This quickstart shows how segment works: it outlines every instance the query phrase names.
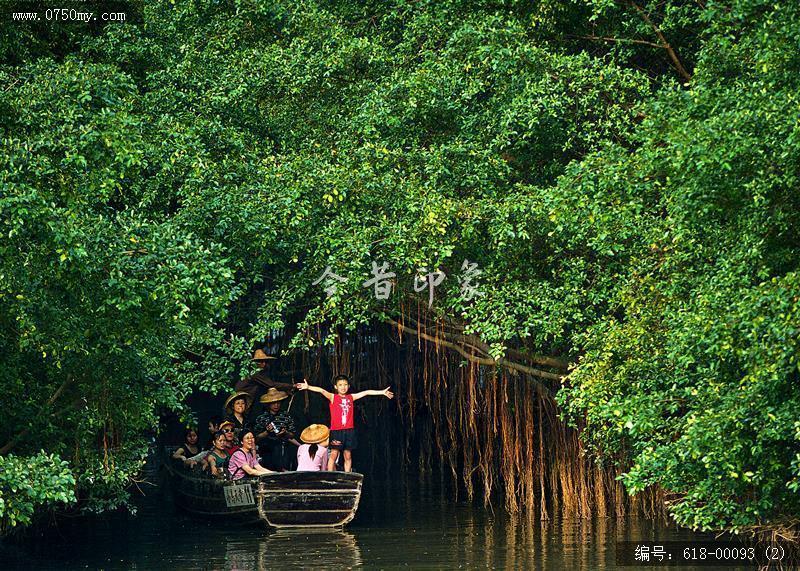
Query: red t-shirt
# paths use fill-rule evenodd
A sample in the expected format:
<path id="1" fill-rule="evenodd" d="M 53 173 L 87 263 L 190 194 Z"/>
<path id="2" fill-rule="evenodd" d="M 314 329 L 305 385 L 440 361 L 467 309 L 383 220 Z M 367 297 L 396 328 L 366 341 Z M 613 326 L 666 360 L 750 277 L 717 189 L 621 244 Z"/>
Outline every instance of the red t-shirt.
<path id="1" fill-rule="evenodd" d="M 354 401 L 352 395 L 346 394 L 343 398 L 340 394 L 335 394 L 333 400 L 329 403 L 331 422 L 330 430 L 341 430 L 354 428 Z"/>

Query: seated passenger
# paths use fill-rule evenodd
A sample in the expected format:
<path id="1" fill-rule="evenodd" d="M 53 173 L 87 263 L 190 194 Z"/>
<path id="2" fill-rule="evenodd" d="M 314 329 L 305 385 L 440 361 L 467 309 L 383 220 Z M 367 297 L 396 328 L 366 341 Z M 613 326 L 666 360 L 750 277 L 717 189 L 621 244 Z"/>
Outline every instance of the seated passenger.
<path id="1" fill-rule="evenodd" d="M 220 416 L 214 415 L 209 420 L 208 424 L 209 436 L 205 448 L 194 456 L 187 459 L 198 463 L 202 462 L 204 471 L 207 467 L 207 463 L 204 461 L 209 453 L 214 447 L 214 442 L 215 434 L 219 431 L 219 427 L 222 420 Z"/>
<path id="2" fill-rule="evenodd" d="M 181 461 L 189 468 L 193 467 L 198 462 L 193 457 L 197 455 L 200 451 L 198 444 L 198 433 L 193 429 L 189 428 L 185 430 L 184 443 L 173 453 L 172 457 Z"/>
<path id="3" fill-rule="evenodd" d="M 233 423 L 225 419 L 220 425 L 220 430 L 224 435 L 226 439 L 225 448 L 229 455 L 239 449 L 239 443 L 237 442 Z"/>
<path id="4" fill-rule="evenodd" d="M 328 462 L 328 447 L 330 431 L 325 425 L 317 424 L 312 424 L 302 431 L 300 439 L 305 443 L 298 448 L 297 456 L 298 464 L 297 471 L 326 471 Z"/>
<path id="5" fill-rule="evenodd" d="M 209 418 L 208 424 L 209 436 L 207 444 L 207 450 L 213 448 L 213 442 L 215 438 L 216 433 L 220 430 L 220 425 L 223 419 L 218 415 L 214 415 Z"/>
<path id="6" fill-rule="evenodd" d="M 222 478 L 224 475 L 223 466 L 228 459 L 229 455 L 225 448 L 226 440 L 225 434 L 220 431 L 214 436 L 214 445 L 205 460 L 212 476 Z"/>
<path id="7" fill-rule="evenodd" d="M 274 472 L 261 466 L 255 453 L 255 437 L 252 431 L 247 429 L 242 432 L 241 447 L 231 455 L 228 465 L 228 470 L 232 480 L 238 480 L 246 476 L 259 476 L 269 474 Z"/>

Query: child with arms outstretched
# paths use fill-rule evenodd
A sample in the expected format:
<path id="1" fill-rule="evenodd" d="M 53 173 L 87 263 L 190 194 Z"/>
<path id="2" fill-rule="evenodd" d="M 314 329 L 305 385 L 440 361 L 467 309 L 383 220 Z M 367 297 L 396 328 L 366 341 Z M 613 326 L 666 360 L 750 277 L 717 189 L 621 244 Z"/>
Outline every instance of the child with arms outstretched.
<path id="1" fill-rule="evenodd" d="M 333 472 L 340 449 L 343 453 L 344 459 L 344 472 L 352 472 L 352 452 L 357 446 L 356 432 L 354 428 L 354 401 L 367 396 L 384 396 L 390 399 L 394 396 L 388 387 L 382 390 L 367 390 L 352 394 L 348 394 L 349 386 L 349 378 L 345 375 L 339 375 L 333 378 L 333 383 L 336 393 L 334 394 L 320 387 L 312 386 L 305 380 L 295 385 L 299 390 L 310 390 L 321 394 L 329 400 L 330 416 L 330 455 L 328 461 L 328 470 Z"/>

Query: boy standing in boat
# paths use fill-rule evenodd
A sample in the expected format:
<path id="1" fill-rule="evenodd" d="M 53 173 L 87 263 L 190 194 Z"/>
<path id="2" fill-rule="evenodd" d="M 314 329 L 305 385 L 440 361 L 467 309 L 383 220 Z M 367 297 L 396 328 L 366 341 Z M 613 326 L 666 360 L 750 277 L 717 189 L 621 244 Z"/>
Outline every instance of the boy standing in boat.
<path id="1" fill-rule="evenodd" d="M 344 472 L 352 472 L 352 452 L 357 446 L 357 439 L 354 424 L 354 401 L 367 396 L 384 396 L 390 399 L 393 398 L 393 394 L 388 387 L 382 390 L 367 390 L 352 394 L 348 394 L 349 386 L 349 378 L 345 375 L 337 375 L 333 380 L 336 395 L 320 387 L 312 386 L 305 380 L 295 385 L 299 390 L 310 390 L 321 394 L 329 400 L 330 417 L 330 455 L 328 461 L 328 470 L 333 472 L 340 450 L 344 454 Z"/>

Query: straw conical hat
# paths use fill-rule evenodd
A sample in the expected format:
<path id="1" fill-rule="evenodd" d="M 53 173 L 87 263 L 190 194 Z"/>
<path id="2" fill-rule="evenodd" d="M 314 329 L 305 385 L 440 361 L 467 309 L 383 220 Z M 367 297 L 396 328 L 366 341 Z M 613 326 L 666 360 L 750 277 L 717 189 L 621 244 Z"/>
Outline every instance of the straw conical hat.
<path id="1" fill-rule="evenodd" d="M 318 444 L 329 438 L 330 432 L 329 428 L 327 426 L 320 424 L 312 424 L 302 431 L 300 438 L 304 443 L 311 444 Z"/>
<path id="2" fill-rule="evenodd" d="M 267 390 L 267 392 L 263 395 L 259 399 L 261 403 L 266 404 L 273 402 L 280 401 L 286 399 L 289 395 L 285 392 L 272 387 Z"/>
<path id="3" fill-rule="evenodd" d="M 273 360 L 277 358 L 271 355 L 267 355 L 262 349 L 257 349 L 254 353 L 252 360 L 256 361 L 265 360 Z"/>
<path id="4" fill-rule="evenodd" d="M 229 397 L 226 401 L 224 408 L 229 411 L 229 408 L 235 400 L 241 397 L 245 397 L 246 407 L 249 407 L 252 399 L 252 397 L 249 393 L 245 392 L 237 392 Z"/>

